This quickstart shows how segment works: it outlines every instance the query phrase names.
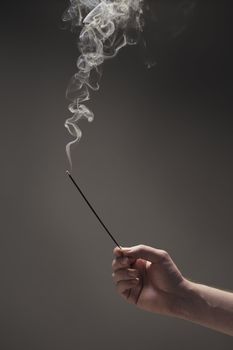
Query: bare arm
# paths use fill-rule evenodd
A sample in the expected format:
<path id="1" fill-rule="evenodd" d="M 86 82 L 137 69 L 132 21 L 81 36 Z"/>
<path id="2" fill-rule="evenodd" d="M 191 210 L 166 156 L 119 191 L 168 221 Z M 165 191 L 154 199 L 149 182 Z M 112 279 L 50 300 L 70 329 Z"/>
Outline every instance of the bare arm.
<path id="1" fill-rule="evenodd" d="M 181 300 L 177 304 L 174 309 L 174 315 L 181 318 L 194 322 L 213 329 L 227 334 L 233 336 L 233 293 L 228 292 L 217 289 L 203 285 L 191 282 L 186 280 L 186 297 Z"/>
<path id="2" fill-rule="evenodd" d="M 142 309 L 148 311 L 167 315 L 182 318 L 227 334 L 233 336 L 233 293 L 223 291 L 196 283 L 191 282 L 184 278 L 179 270 L 167 252 L 144 245 L 141 245 L 129 248 L 114 248 L 114 253 L 116 257 L 113 261 L 113 278 L 118 292 L 124 299 Z"/>

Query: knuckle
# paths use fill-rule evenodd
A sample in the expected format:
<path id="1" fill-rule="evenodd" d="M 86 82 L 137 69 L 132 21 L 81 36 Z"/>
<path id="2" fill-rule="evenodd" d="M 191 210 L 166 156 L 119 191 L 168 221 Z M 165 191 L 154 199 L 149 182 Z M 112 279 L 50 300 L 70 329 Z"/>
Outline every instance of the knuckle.
<path id="1" fill-rule="evenodd" d="M 160 253 L 161 259 L 164 260 L 168 260 L 169 259 L 169 255 L 167 251 L 163 250 L 161 250 Z"/>
<path id="2" fill-rule="evenodd" d="M 144 251 L 145 249 L 145 245 L 143 244 L 139 244 L 138 248 L 139 248 L 140 251 Z"/>

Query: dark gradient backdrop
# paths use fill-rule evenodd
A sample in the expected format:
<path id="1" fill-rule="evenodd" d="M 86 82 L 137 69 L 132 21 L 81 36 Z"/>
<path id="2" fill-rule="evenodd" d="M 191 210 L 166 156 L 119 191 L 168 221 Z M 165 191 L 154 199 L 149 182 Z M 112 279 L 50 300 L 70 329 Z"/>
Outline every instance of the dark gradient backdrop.
<path id="1" fill-rule="evenodd" d="M 231 338 L 186 322 L 145 313 L 123 302 L 116 294 L 111 279 L 111 262 L 113 245 L 65 175 L 65 171 L 68 165 L 64 150 L 69 138 L 63 126 L 68 111 L 64 93 L 68 80 L 75 70 L 77 53 L 74 36 L 68 31 L 61 30 L 59 19 L 66 5 L 64 1 L 11 1 L 1 7 L 1 231 L 1 306 L 0 349 L 5 350 L 18 350 L 161 349 L 165 350 L 194 349 L 231 350 L 233 345 Z M 123 50 L 116 59 L 106 62 L 100 91 L 94 94 L 91 103 L 96 119 L 92 124 L 82 121 L 83 139 L 73 151 L 73 174 L 110 229 L 122 245 L 147 244 L 168 250 L 186 277 L 232 291 L 233 170 L 232 159 L 233 144 L 232 103 L 232 1 L 201 1 L 195 11 L 185 32 L 173 40 L 162 40 L 158 36 L 150 46 L 157 59 L 158 65 L 149 71 L 145 68 L 140 51 L 134 47 Z"/>

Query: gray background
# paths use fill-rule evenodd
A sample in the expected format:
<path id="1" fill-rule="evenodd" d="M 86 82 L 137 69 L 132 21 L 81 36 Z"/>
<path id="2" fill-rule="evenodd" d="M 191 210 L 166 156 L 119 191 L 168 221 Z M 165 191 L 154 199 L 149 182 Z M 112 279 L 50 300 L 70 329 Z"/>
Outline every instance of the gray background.
<path id="1" fill-rule="evenodd" d="M 74 36 L 67 30 L 61 30 L 59 19 L 65 7 L 64 1 L 54 1 L 12 2 L 2 7 L 1 30 L 1 243 L 1 306 L 0 349 L 9 350 L 136 349 L 232 349 L 232 338 L 187 322 L 142 312 L 121 300 L 115 292 L 111 277 L 111 265 L 113 245 L 65 175 L 68 164 L 64 150 L 69 137 L 62 125 L 68 114 L 64 93 L 69 78 L 74 73 L 77 54 Z M 232 105 L 232 83 L 231 20 L 230 1 L 206 1 L 198 5 L 186 31 L 176 39 L 151 39 L 151 50 L 158 64 L 150 70 L 145 69 L 140 51 L 136 47 L 123 50 L 116 59 L 106 62 L 100 91 L 92 95 L 91 107 L 96 118 L 92 124 L 82 121 L 83 139 L 73 150 L 73 174 L 107 225 L 122 245 L 147 244 L 168 250 L 185 276 L 197 281 L 232 291 L 233 166 L 232 161 L 233 142 Z"/>

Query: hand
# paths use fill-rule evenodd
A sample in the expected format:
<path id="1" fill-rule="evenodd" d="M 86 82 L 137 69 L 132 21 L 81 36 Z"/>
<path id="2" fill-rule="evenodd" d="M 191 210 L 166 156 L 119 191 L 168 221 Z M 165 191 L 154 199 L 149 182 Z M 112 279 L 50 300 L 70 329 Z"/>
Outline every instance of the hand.
<path id="1" fill-rule="evenodd" d="M 124 299 L 142 309 L 149 311 L 177 317 L 191 321 L 226 334 L 233 336 L 233 293 L 191 282 L 184 278 L 167 252 L 144 245 L 140 245 L 129 248 L 114 248 L 115 259 L 113 261 L 113 278 L 118 292 Z"/>
<path id="2" fill-rule="evenodd" d="M 129 248 L 123 248 L 121 249 L 117 247 L 114 250 L 115 258 L 112 264 L 113 272 L 112 276 L 119 294 L 130 303 L 134 304 L 140 308 L 149 311 L 164 314 L 172 314 L 174 306 L 182 296 L 185 283 L 185 280 L 167 252 L 144 245 L 140 245 Z"/>

